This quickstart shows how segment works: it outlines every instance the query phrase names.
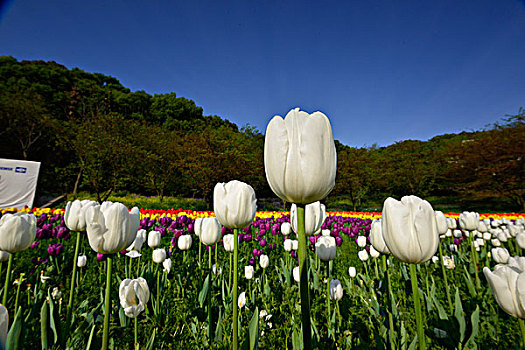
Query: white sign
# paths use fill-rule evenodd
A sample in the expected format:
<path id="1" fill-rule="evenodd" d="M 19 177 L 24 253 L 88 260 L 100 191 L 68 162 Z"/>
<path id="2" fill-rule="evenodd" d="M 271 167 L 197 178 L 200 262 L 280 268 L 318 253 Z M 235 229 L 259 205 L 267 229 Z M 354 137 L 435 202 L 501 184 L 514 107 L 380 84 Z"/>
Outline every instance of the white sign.
<path id="1" fill-rule="evenodd" d="M 26 206 L 32 209 L 37 184 L 40 162 L 6 159 L 0 158 L 0 208 L 10 208 L 15 207 L 20 210 Z"/>

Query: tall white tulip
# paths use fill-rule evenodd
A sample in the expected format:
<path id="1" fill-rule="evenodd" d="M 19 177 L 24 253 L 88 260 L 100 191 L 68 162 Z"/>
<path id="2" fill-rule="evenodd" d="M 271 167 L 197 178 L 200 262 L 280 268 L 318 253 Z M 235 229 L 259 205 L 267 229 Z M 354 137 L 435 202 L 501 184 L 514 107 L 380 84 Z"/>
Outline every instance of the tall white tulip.
<path id="1" fill-rule="evenodd" d="M 269 259 L 268 255 L 264 254 L 262 254 L 259 259 L 259 261 L 261 268 L 266 269 L 269 265 Z"/>
<path id="2" fill-rule="evenodd" d="M 166 258 L 167 255 L 165 249 L 163 248 L 158 248 L 154 250 L 152 254 L 152 259 L 155 263 L 160 264 L 164 262 Z"/>
<path id="3" fill-rule="evenodd" d="M 291 232 L 292 230 L 290 222 L 285 222 L 281 224 L 281 232 L 283 236 L 288 236 Z"/>
<path id="4" fill-rule="evenodd" d="M 320 260 L 325 261 L 330 261 L 335 259 L 336 253 L 336 242 L 334 237 L 330 236 L 321 236 L 318 240 L 315 245 L 316 253 Z"/>
<path id="5" fill-rule="evenodd" d="M 366 246 L 367 240 L 365 236 L 359 236 L 357 239 L 357 243 L 360 248 L 364 248 Z"/>
<path id="6" fill-rule="evenodd" d="M 368 260 L 369 259 L 369 255 L 367 251 L 365 250 L 367 249 L 364 249 L 360 251 L 359 250 L 358 255 L 359 259 L 364 262 Z"/>
<path id="7" fill-rule="evenodd" d="M 111 254 L 127 249 L 135 239 L 140 223 L 140 214 L 139 210 L 136 206 L 130 211 L 121 203 L 104 202 L 102 205 L 97 205 L 89 207 L 86 212 L 87 232 L 89 243 L 92 249 L 98 253 L 107 254 Z"/>
<path id="8" fill-rule="evenodd" d="M 436 252 L 438 248 L 439 238 L 437 227 L 435 214 L 430 203 L 415 196 L 405 196 L 399 201 L 392 198 L 385 199 L 382 215 L 382 231 L 384 240 L 391 253 L 400 260 L 409 263 L 420 263 L 429 260 Z"/>
<path id="9" fill-rule="evenodd" d="M 478 226 L 479 218 L 479 214 L 476 212 L 470 212 L 464 211 L 459 217 L 459 224 L 462 229 L 470 231 L 476 230 Z"/>
<path id="10" fill-rule="evenodd" d="M 194 222 L 194 231 L 196 235 L 200 238 L 202 223 L 203 218 L 196 218 Z"/>
<path id="11" fill-rule="evenodd" d="M 0 219 L 0 250 L 10 253 L 14 253 L 26 250 L 34 241 L 36 234 L 36 217 L 32 214 L 18 212 L 13 214 L 4 214 Z"/>
<path id="12" fill-rule="evenodd" d="M 87 208 L 97 205 L 97 202 L 89 200 L 75 200 L 75 201 L 67 203 L 65 210 L 64 217 L 64 221 L 67 227 L 72 231 L 86 231 L 86 222 L 85 215 Z"/>
<path id="13" fill-rule="evenodd" d="M 316 234 L 321 231 L 321 227 L 327 217 L 326 213 L 326 209 L 325 205 L 319 202 L 315 202 L 305 206 L 305 234 L 308 235 Z M 294 202 L 291 207 L 290 214 L 290 219 L 292 228 L 296 233 L 298 232 L 297 221 L 297 207 Z"/>
<path id="14" fill-rule="evenodd" d="M 121 283 L 119 289 L 119 297 L 121 305 L 122 306 L 127 317 L 134 318 L 138 316 L 145 309 L 145 305 L 149 302 L 150 294 L 149 288 L 147 282 L 144 278 L 140 277 L 137 279 L 132 280 L 130 279 L 124 279 Z"/>
<path id="15" fill-rule="evenodd" d="M 382 224 L 381 220 L 374 219 L 372 222 L 371 227 L 369 238 L 372 245 L 375 249 L 381 253 L 385 254 L 389 254 L 390 252 L 383 238 L 382 229 Z"/>
<path id="16" fill-rule="evenodd" d="M 250 225 L 255 216 L 257 207 L 255 192 L 251 186 L 243 182 L 234 180 L 227 183 L 217 183 L 214 189 L 214 212 L 221 225 L 228 228 L 244 228 Z"/>
<path id="17" fill-rule="evenodd" d="M 335 182 L 337 159 L 336 150 L 330 123 L 327 117 L 322 112 L 316 112 L 309 114 L 296 108 L 290 111 L 284 119 L 276 115 L 268 124 L 265 138 L 264 159 L 266 176 L 271 189 L 277 196 L 286 201 L 294 203 L 307 204 L 318 201 L 326 197 L 334 187 Z"/>
<path id="18" fill-rule="evenodd" d="M 289 251 L 288 252 L 292 250 L 293 244 L 291 239 L 286 239 L 284 242 L 284 247 L 285 251 Z"/>
<path id="19" fill-rule="evenodd" d="M 509 258 L 508 264 L 497 264 L 492 273 L 488 267 L 484 267 L 483 271 L 489 284 L 491 290 L 499 306 L 507 313 L 512 316 L 519 318 L 525 318 L 525 257 Z"/>
<path id="20" fill-rule="evenodd" d="M 148 246 L 152 247 L 150 248 L 155 248 L 159 246 L 160 246 L 161 239 L 161 235 L 159 231 L 152 230 L 154 231 L 150 231 L 148 235 Z"/>
<path id="21" fill-rule="evenodd" d="M 352 278 L 356 277 L 357 273 L 356 268 L 354 267 L 349 267 L 348 272 L 350 277 Z"/>
<path id="22" fill-rule="evenodd" d="M 203 244 L 208 245 L 213 245 L 218 242 L 221 238 L 222 234 L 222 228 L 219 222 L 216 217 L 208 217 L 202 219 L 199 223 L 200 239 Z"/>
<path id="23" fill-rule="evenodd" d="M 177 245 L 180 250 L 188 250 L 191 248 L 193 240 L 192 239 L 191 235 L 181 235 L 177 240 Z"/>
<path id="24" fill-rule="evenodd" d="M 247 266 L 245 266 L 245 278 L 249 280 L 251 280 L 253 278 L 254 274 L 254 270 L 253 266 L 249 265 Z"/>

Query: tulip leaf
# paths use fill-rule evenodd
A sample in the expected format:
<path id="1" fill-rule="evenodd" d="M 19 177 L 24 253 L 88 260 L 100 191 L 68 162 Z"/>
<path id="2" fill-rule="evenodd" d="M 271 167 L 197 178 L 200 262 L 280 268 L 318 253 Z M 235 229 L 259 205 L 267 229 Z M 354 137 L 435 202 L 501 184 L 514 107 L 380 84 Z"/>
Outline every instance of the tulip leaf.
<path id="1" fill-rule="evenodd" d="M 294 328 L 292 336 L 292 345 L 294 350 L 299 350 L 303 349 L 302 338 L 302 334 L 300 334 L 294 326 Z"/>
<path id="2" fill-rule="evenodd" d="M 467 285 L 469 292 L 472 295 L 476 295 L 477 293 L 475 287 L 473 283 L 470 275 L 466 269 L 467 268 L 463 265 L 465 272 L 465 273 L 463 276 Z"/>
<path id="3" fill-rule="evenodd" d="M 12 325 L 7 335 L 5 346 L 6 350 L 11 350 L 20 349 L 20 338 L 22 327 L 22 309 L 23 308 L 19 307 Z"/>
<path id="4" fill-rule="evenodd" d="M 460 343 L 462 343 L 465 337 L 466 325 L 463 308 L 461 302 L 459 294 L 459 289 L 456 288 L 455 301 L 455 311 L 454 315 L 457 320 L 459 324 L 460 334 Z"/>
<path id="5" fill-rule="evenodd" d="M 94 333 L 96 326 L 94 323 L 93 326 L 92 326 L 88 340 L 87 347 L 86 345 L 86 350 L 89 350 L 91 347 L 92 340 L 94 335 Z"/>
<path id="6" fill-rule="evenodd" d="M 157 328 L 155 328 L 152 333 L 149 340 L 148 341 L 145 348 L 146 350 L 151 349 L 155 348 L 153 347 L 155 339 L 155 335 L 156 335 Z"/>
<path id="7" fill-rule="evenodd" d="M 392 313 L 394 316 L 394 317 L 398 318 L 399 316 L 399 314 L 395 300 L 394 294 L 391 291 L 390 293 L 391 307 Z"/>
<path id="8" fill-rule="evenodd" d="M 315 320 L 311 317 L 311 327 L 313 331 L 313 332 L 316 336 L 318 342 L 320 340 L 320 336 L 317 328 L 315 324 Z"/>
<path id="9" fill-rule="evenodd" d="M 474 341 L 478 333 L 479 329 L 479 317 L 480 311 L 479 306 L 476 306 L 476 310 L 472 313 L 471 317 L 471 321 L 472 331 L 470 336 L 468 340 L 465 345 L 470 349 L 476 347 L 476 343 Z M 470 343 L 473 344 L 469 346 Z"/>
<path id="10" fill-rule="evenodd" d="M 49 314 L 48 305 L 46 301 L 44 301 L 42 305 L 40 315 L 41 313 L 41 320 L 40 318 L 41 328 L 41 342 L 42 348 L 43 350 L 48 349 L 48 320 Z"/>
<path id="11" fill-rule="evenodd" d="M 218 343 L 222 342 L 222 311 L 220 308 L 219 313 L 219 315 L 215 332 L 215 342 L 219 342 Z"/>
<path id="12" fill-rule="evenodd" d="M 202 288 L 199 294 L 198 301 L 199 299 L 200 307 L 203 307 L 204 303 L 205 303 L 209 288 L 209 275 L 208 275 L 205 280 Z"/>
<path id="13" fill-rule="evenodd" d="M 438 315 L 441 320 L 448 320 L 448 317 L 446 312 L 438 299 L 433 294 L 432 299 L 434 304 L 438 312 Z"/>
<path id="14" fill-rule="evenodd" d="M 50 291 L 48 288 L 49 311 L 50 319 L 50 328 L 52 329 L 54 337 L 53 344 L 56 344 L 58 337 L 55 321 L 54 316 L 54 305 L 52 297 L 50 293 Z"/>
<path id="15" fill-rule="evenodd" d="M 257 306 L 250 321 L 249 326 L 249 345 L 250 345 L 249 349 L 251 350 L 258 349 L 259 327 L 259 311 Z"/>
<path id="16" fill-rule="evenodd" d="M 418 335 L 416 334 L 408 349 L 409 350 L 415 350 L 416 348 L 416 344 L 418 343 L 417 339 L 418 341 Z"/>
<path id="17" fill-rule="evenodd" d="M 126 327 L 127 325 L 127 318 L 125 314 L 124 309 L 121 307 L 119 307 L 119 318 L 121 327 Z"/>
<path id="18" fill-rule="evenodd" d="M 404 322 L 401 322 L 401 330 L 400 328 L 401 337 L 400 341 L 401 343 L 401 349 L 406 349 L 406 344 L 407 340 L 406 335 L 407 337 L 406 330 L 404 324 Z"/>
<path id="19" fill-rule="evenodd" d="M 267 278 L 266 280 L 265 278 L 264 290 L 264 294 L 268 296 L 271 294 L 271 290 L 270 285 Z"/>

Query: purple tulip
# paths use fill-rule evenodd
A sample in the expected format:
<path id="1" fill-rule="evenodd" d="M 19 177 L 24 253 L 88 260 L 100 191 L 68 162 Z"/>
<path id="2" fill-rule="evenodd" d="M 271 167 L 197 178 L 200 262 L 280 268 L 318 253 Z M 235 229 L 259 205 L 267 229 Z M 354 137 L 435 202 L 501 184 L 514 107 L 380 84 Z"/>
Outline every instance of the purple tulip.
<path id="1" fill-rule="evenodd" d="M 97 259 L 98 261 L 102 261 L 106 259 L 106 256 L 105 255 L 101 253 L 97 253 Z"/>
<path id="2" fill-rule="evenodd" d="M 30 249 L 35 249 L 39 246 L 40 242 L 41 241 L 35 241 L 31 244 Z"/>

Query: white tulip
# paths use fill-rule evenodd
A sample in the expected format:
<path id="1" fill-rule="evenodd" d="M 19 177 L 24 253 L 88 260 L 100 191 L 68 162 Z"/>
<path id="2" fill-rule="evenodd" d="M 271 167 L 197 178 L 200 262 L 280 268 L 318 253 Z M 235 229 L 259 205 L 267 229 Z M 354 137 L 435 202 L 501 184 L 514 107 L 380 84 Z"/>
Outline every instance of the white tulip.
<path id="1" fill-rule="evenodd" d="M 292 248 L 293 244 L 291 239 L 286 239 L 284 242 L 284 247 L 285 251 L 289 251 L 288 252 L 292 250 Z"/>
<path id="2" fill-rule="evenodd" d="M 333 278 L 330 282 L 330 299 L 338 301 L 342 299 L 343 295 L 343 289 L 340 281 L 337 279 L 333 280 Z"/>
<path id="3" fill-rule="evenodd" d="M 228 228 L 244 228 L 250 225 L 255 216 L 257 207 L 255 192 L 251 186 L 243 182 L 235 180 L 226 183 L 217 183 L 214 189 L 214 211 L 217 218 L 221 225 Z"/>
<path id="4" fill-rule="evenodd" d="M 239 309 L 240 309 L 245 306 L 246 302 L 246 296 L 245 292 L 243 292 L 239 294 L 238 299 L 238 305 Z"/>
<path id="5" fill-rule="evenodd" d="M 132 251 L 127 252 L 125 255 L 133 259 L 140 257 L 142 254 L 135 250 L 130 250 Z"/>
<path id="6" fill-rule="evenodd" d="M 152 261 L 158 264 L 163 263 L 166 258 L 166 252 L 164 248 L 158 248 L 154 250 L 152 254 Z"/>
<path id="7" fill-rule="evenodd" d="M 354 267 L 349 267 L 348 272 L 349 276 L 352 278 L 356 277 L 357 271 L 356 273 L 356 268 Z"/>
<path id="8" fill-rule="evenodd" d="M 0 250 L 10 253 L 14 253 L 23 251 L 30 247 L 36 236 L 36 226 L 37 218 L 32 214 L 18 212 L 13 214 L 5 213 L 0 219 Z"/>
<path id="9" fill-rule="evenodd" d="M 510 258 L 507 265 L 501 264 L 496 265 L 492 273 L 488 267 L 484 267 L 483 271 L 489 284 L 491 290 L 499 306 L 507 313 L 512 316 L 520 318 L 525 318 L 525 257 Z"/>
<path id="10" fill-rule="evenodd" d="M 364 262 L 365 261 L 367 261 L 369 257 L 368 252 L 364 249 L 360 251 L 359 250 L 358 255 L 359 259 Z"/>
<path id="11" fill-rule="evenodd" d="M 389 197 L 384 203 L 382 215 L 382 231 L 384 240 L 391 253 L 400 260 L 409 263 L 419 263 L 427 261 L 434 255 L 438 248 L 439 238 L 436 221 L 435 214 L 430 203 L 415 196 L 405 196 L 399 201 Z"/>
<path id="12" fill-rule="evenodd" d="M 459 217 L 459 224 L 462 229 L 465 230 L 471 231 L 477 229 L 479 220 L 479 214 L 476 212 L 470 212 L 464 211 Z"/>
<path id="13" fill-rule="evenodd" d="M 453 258 L 448 256 L 443 256 L 443 265 L 448 269 L 454 269 L 455 267 L 455 263 Z"/>
<path id="14" fill-rule="evenodd" d="M 298 240 L 292 240 L 292 249 L 294 250 L 298 250 Z"/>
<path id="15" fill-rule="evenodd" d="M 329 261 L 334 259 L 336 255 L 336 242 L 334 237 L 330 236 L 321 236 L 318 240 L 315 245 L 316 253 L 320 260 L 325 261 Z"/>
<path id="16" fill-rule="evenodd" d="M 380 254 L 372 245 L 370 248 L 370 256 L 373 258 L 377 258 L 381 255 Z"/>
<path id="17" fill-rule="evenodd" d="M 234 250 L 234 238 L 235 238 L 233 234 L 228 234 L 223 236 L 223 244 L 225 251 L 229 252 L 233 252 Z"/>
<path id="18" fill-rule="evenodd" d="M 454 229 L 453 232 L 453 236 L 456 238 L 461 238 L 463 236 L 463 232 L 462 231 L 458 229 Z"/>
<path id="19" fill-rule="evenodd" d="M 284 119 L 277 115 L 269 122 L 266 132 L 264 150 L 264 160 L 266 176 L 270 187 L 276 195 L 287 202 L 307 204 L 321 200 L 327 196 L 333 188 L 335 183 L 337 160 L 337 155 L 331 127 L 328 119 L 322 112 L 315 112 L 310 115 L 296 108 L 290 111 Z"/>
<path id="20" fill-rule="evenodd" d="M 188 250 L 191 248 L 193 240 L 192 239 L 191 235 L 181 235 L 177 240 L 177 245 L 180 251 L 181 250 Z"/>
<path id="21" fill-rule="evenodd" d="M 124 250 L 134 242 L 140 223 L 140 214 L 139 209 L 135 206 L 130 212 L 122 203 L 105 202 L 101 205 L 89 206 L 86 212 L 87 232 L 89 243 L 92 249 L 98 253 L 107 254 L 112 254 Z"/>
<path id="22" fill-rule="evenodd" d="M 489 240 L 493 237 L 492 236 L 490 232 L 484 232 L 483 235 L 483 239 L 488 241 Z"/>
<path id="23" fill-rule="evenodd" d="M 161 239 L 161 235 L 159 231 L 150 231 L 148 237 L 148 246 L 152 248 L 156 248 L 156 247 L 160 246 Z"/>
<path id="24" fill-rule="evenodd" d="M 331 235 L 331 231 L 328 229 L 323 230 L 321 232 L 322 236 L 329 236 Z"/>
<path id="25" fill-rule="evenodd" d="M 122 306 L 127 317 L 134 318 L 138 316 L 145 308 L 145 306 L 148 302 L 150 297 L 150 293 L 149 288 L 147 282 L 144 278 L 140 277 L 137 279 L 132 280 L 130 279 L 124 279 L 121 283 L 119 289 L 119 297 L 121 305 Z"/>
<path id="26" fill-rule="evenodd" d="M 436 219 L 437 230 L 439 234 L 445 234 L 448 230 L 448 224 L 447 219 L 444 214 L 440 211 L 435 211 L 435 215 Z"/>
<path id="27" fill-rule="evenodd" d="M 491 254 L 495 262 L 501 264 L 505 264 L 509 261 L 510 255 L 507 249 L 505 248 L 494 248 L 492 249 L 491 250 Z"/>
<path id="28" fill-rule="evenodd" d="M 79 255 L 77 259 L 77 266 L 80 268 L 85 267 L 87 263 L 87 256 L 85 255 Z"/>
<path id="29" fill-rule="evenodd" d="M 162 262 L 163 266 L 163 270 L 167 271 L 168 275 L 172 267 L 172 260 L 169 258 L 167 258 Z"/>
<path id="30" fill-rule="evenodd" d="M 480 221 L 479 220 L 477 229 L 478 231 L 483 233 L 488 232 L 488 228 L 486 223 L 484 221 Z"/>
<path id="31" fill-rule="evenodd" d="M 305 220 L 304 224 L 305 228 L 305 234 L 308 235 L 316 234 L 321 231 L 321 227 L 327 217 L 325 205 L 319 202 L 315 202 L 305 206 Z M 298 232 L 297 215 L 297 207 L 295 203 L 291 205 L 290 215 L 290 219 L 293 231 L 297 233 Z"/>
<path id="32" fill-rule="evenodd" d="M 291 233 L 292 230 L 290 222 L 285 222 L 281 224 L 281 231 L 282 235 L 287 236 Z"/>
<path id="33" fill-rule="evenodd" d="M 206 245 L 213 245 L 219 241 L 220 241 L 222 234 L 222 228 L 217 218 L 213 217 L 208 217 L 202 219 L 199 224 L 200 238 L 201 242 Z"/>
<path id="34" fill-rule="evenodd" d="M 495 239 L 491 239 L 491 242 L 492 246 L 496 247 L 500 247 L 501 245 L 501 243 L 498 238 L 493 238 Z"/>
<path id="35" fill-rule="evenodd" d="M 72 202 L 68 202 L 65 209 L 64 218 L 65 225 L 72 231 L 86 231 L 86 223 L 85 214 L 88 207 L 97 205 L 97 202 L 89 200 L 76 200 Z"/>
<path id="36" fill-rule="evenodd" d="M 269 259 L 268 255 L 263 254 L 259 257 L 259 261 L 261 268 L 266 269 L 269 265 Z"/>
<path id="37" fill-rule="evenodd" d="M 451 229 L 452 230 L 457 228 L 457 223 L 455 219 L 451 218 L 447 218 L 447 222 L 449 229 Z"/>
<path id="38" fill-rule="evenodd" d="M 299 283 L 300 281 L 300 270 L 298 266 L 296 267 L 294 267 L 293 271 L 293 275 L 295 282 Z"/>
<path id="39" fill-rule="evenodd" d="M 452 252 L 457 252 L 458 250 L 458 248 L 456 244 L 450 244 L 449 246 L 449 250 Z"/>
<path id="40" fill-rule="evenodd" d="M 524 249 L 525 249 L 525 233 L 521 233 L 516 236 L 516 240 L 518 244 L 519 248 Z"/>
<path id="41" fill-rule="evenodd" d="M 130 251 L 134 250 L 136 251 L 140 251 L 142 247 L 146 240 L 147 232 L 145 229 L 141 229 L 137 231 L 137 234 L 134 241 L 126 250 Z"/>
<path id="42" fill-rule="evenodd" d="M 434 264 L 438 262 L 439 262 L 439 257 L 437 256 L 433 256 L 432 259 L 431 259 Z"/>
<path id="43" fill-rule="evenodd" d="M 200 239 L 201 230 L 202 222 L 203 218 L 196 218 L 194 222 L 194 230 L 195 234 L 199 237 L 199 241 Z"/>
<path id="44" fill-rule="evenodd" d="M 376 220 L 376 219 L 372 221 L 370 233 L 369 238 L 372 245 L 375 249 L 381 253 L 385 254 L 389 254 L 390 252 L 383 238 L 382 229 L 382 224 L 381 220 Z M 358 240 L 358 244 L 359 246 L 359 242 Z"/>
<path id="45" fill-rule="evenodd" d="M 358 236 L 357 241 L 357 243 L 360 248 L 364 248 L 366 246 L 367 240 L 365 236 Z"/>
<path id="46" fill-rule="evenodd" d="M 220 267 L 217 268 L 216 264 L 213 264 L 212 267 L 212 272 L 214 275 L 218 275 L 222 273 L 222 268 Z"/>
<path id="47" fill-rule="evenodd" d="M 251 280 L 253 278 L 254 274 L 254 270 L 253 266 L 249 265 L 247 266 L 245 266 L 245 278 L 249 280 Z"/>

